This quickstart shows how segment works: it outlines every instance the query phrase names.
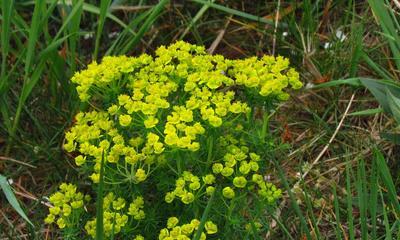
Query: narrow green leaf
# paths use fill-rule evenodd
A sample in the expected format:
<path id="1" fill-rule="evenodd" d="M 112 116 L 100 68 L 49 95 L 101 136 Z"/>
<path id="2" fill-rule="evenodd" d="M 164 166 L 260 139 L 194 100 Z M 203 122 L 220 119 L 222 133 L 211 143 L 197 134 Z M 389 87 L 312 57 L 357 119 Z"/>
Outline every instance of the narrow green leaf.
<path id="1" fill-rule="evenodd" d="M 380 194 L 383 207 L 383 212 L 384 220 L 383 220 L 385 228 L 385 240 L 392 240 L 392 235 L 390 227 L 390 224 L 387 212 L 386 206 L 385 204 L 383 195 L 381 191 L 380 190 Z"/>
<path id="2" fill-rule="evenodd" d="M 364 61 L 377 73 L 382 77 L 380 78 L 387 79 L 391 79 L 393 78 L 387 70 L 373 61 L 368 55 L 366 52 L 363 52 L 362 56 L 361 56 Z"/>
<path id="3" fill-rule="evenodd" d="M 396 63 L 397 69 L 400 69 L 400 37 L 398 34 L 398 25 L 397 21 L 394 16 L 393 10 L 391 6 L 385 4 L 385 1 L 379 0 L 367 0 L 374 14 L 377 18 L 379 24 L 380 24 L 385 36 L 389 43 L 395 63 Z"/>
<path id="4" fill-rule="evenodd" d="M 93 59 L 96 60 L 97 58 L 99 48 L 100 40 L 105 21 L 109 7 L 111 3 L 111 0 L 101 0 L 100 7 L 100 13 L 98 22 L 98 26 L 96 34 L 95 44 L 95 48 L 93 56 Z"/>
<path id="5" fill-rule="evenodd" d="M 358 206 L 360 213 L 360 219 L 359 217 L 361 228 L 361 239 L 366 240 L 367 240 L 368 231 L 367 224 L 367 201 L 366 203 L 367 197 L 366 190 L 364 186 L 366 184 L 365 171 L 365 165 L 363 160 L 360 160 L 359 164 L 357 168 L 357 172 L 356 185 L 358 201 Z"/>
<path id="6" fill-rule="evenodd" d="M 397 215 L 400 215 L 400 206 L 399 202 L 397 198 L 397 194 L 395 186 L 390 172 L 383 155 L 382 154 L 378 149 L 374 149 L 374 153 L 376 164 L 377 162 L 377 167 L 380 174 L 380 179 L 382 179 L 385 188 L 387 189 L 388 193 L 388 197 Z"/>
<path id="7" fill-rule="evenodd" d="M 389 106 L 392 114 L 395 119 L 400 126 L 400 98 L 397 97 L 393 95 L 391 91 L 388 89 L 386 89 L 386 92 Z"/>
<path id="8" fill-rule="evenodd" d="M 96 203 L 96 240 L 104 240 L 104 234 L 103 213 L 103 198 L 104 192 L 103 194 L 104 188 L 104 167 L 105 169 L 104 162 L 105 164 L 104 158 L 105 154 L 103 150 L 102 157 L 100 166 L 99 181 L 97 190 Z"/>
<path id="9" fill-rule="evenodd" d="M 305 215 L 303 213 L 300 208 L 292 191 L 283 172 L 282 168 L 274 159 L 274 164 L 276 168 L 277 166 L 279 176 L 281 181 L 283 184 L 285 188 L 288 193 L 292 207 L 294 210 L 297 216 L 299 217 L 302 228 L 302 234 L 304 233 L 307 239 L 309 240 L 313 239 L 310 234 L 311 232 L 307 224 Z"/>
<path id="10" fill-rule="evenodd" d="M 355 112 L 348 114 L 348 116 L 368 116 L 373 115 L 384 112 L 382 108 L 374 108 L 372 109 L 368 109 Z"/>
<path id="11" fill-rule="evenodd" d="M 202 6 L 202 7 L 197 13 L 191 20 L 189 24 L 180 37 L 181 41 L 183 39 L 190 30 L 195 24 L 204 14 L 209 8 L 210 6 L 207 4 L 206 4 Z M 212 3 L 216 0 L 211 0 L 211 4 Z"/>
<path id="12" fill-rule="evenodd" d="M 7 58 L 9 50 L 10 38 L 10 32 L 11 32 L 10 28 L 13 9 L 14 3 L 14 1 L 8 0 L 3 0 L 1 4 L 1 12 L 2 16 L 1 27 L 1 50 L 2 60 L 1 64 L 0 85 L 0 93 L 2 88 L 2 87 L 6 72 Z"/>
<path id="13" fill-rule="evenodd" d="M 356 239 L 355 238 L 354 220 L 353 211 L 353 200 L 351 184 L 351 177 L 350 162 L 347 162 L 346 167 L 346 191 L 347 197 L 346 195 L 347 207 L 347 221 L 349 234 L 349 238 L 352 240 Z"/>
<path id="14" fill-rule="evenodd" d="M 369 182 L 370 186 L 370 190 L 369 207 L 372 228 L 371 229 L 371 239 L 377 239 L 377 216 L 378 196 L 378 190 L 379 188 L 377 179 L 378 175 L 377 166 L 376 161 L 373 161 L 371 165 L 371 173 Z"/>
<path id="15" fill-rule="evenodd" d="M 132 30 L 134 30 L 151 14 L 152 10 L 151 8 L 143 13 L 140 14 L 132 20 L 129 24 L 118 36 L 114 41 L 105 54 L 106 55 L 118 54 L 119 49 L 121 49 L 137 35 L 138 34 Z"/>
<path id="16" fill-rule="evenodd" d="M 159 16 L 160 13 L 164 7 L 169 1 L 170 0 L 160 0 L 158 4 L 153 7 L 151 13 L 145 21 L 142 26 L 139 30 L 138 32 L 132 40 L 128 42 L 120 52 L 120 54 L 125 54 L 130 50 L 135 47 L 137 43 L 141 40 L 143 36 L 154 22 Z"/>
<path id="17" fill-rule="evenodd" d="M 343 79 L 331 81 L 324 83 L 316 85 L 312 88 L 315 89 L 324 88 L 337 86 L 345 84 L 350 85 L 357 87 L 362 86 L 362 85 L 359 78 L 350 78 L 348 79 Z"/>
<path id="18" fill-rule="evenodd" d="M 0 186 L 2 189 L 8 201 L 15 211 L 27 222 L 31 225 L 34 226 L 27 216 L 21 207 L 12 190 L 5 176 L 4 176 L 0 174 Z"/>
<path id="19" fill-rule="evenodd" d="M 190 1 L 194 2 L 209 6 L 210 7 L 230 14 L 248 19 L 254 21 L 260 22 L 265 24 L 274 25 L 274 21 L 268 20 L 262 17 L 257 16 L 247 13 L 234 9 L 230 8 L 217 4 L 213 3 L 209 1 L 199 0 L 192 0 Z M 284 24 L 279 24 L 282 26 L 284 26 Z"/>
<path id="20" fill-rule="evenodd" d="M 218 190 L 215 190 L 210 197 L 210 199 L 209 199 L 206 207 L 204 211 L 199 225 L 195 236 L 193 240 L 199 240 L 203 231 L 204 227 L 208 217 L 208 215 L 212 205 L 215 193 Z"/>
<path id="21" fill-rule="evenodd" d="M 385 132 L 381 132 L 380 135 L 380 137 L 395 144 L 396 144 L 400 145 L 400 134 L 396 133 Z"/>
<path id="22" fill-rule="evenodd" d="M 73 4 L 76 5 L 80 5 L 78 9 L 77 8 L 77 12 L 69 25 L 68 31 L 71 35 L 68 41 L 69 45 L 69 53 L 70 51 L 69 58 L 69 63 L 71 67 L 71 71 L 72 73 L 76 71 L 76 63 L 77 51 L 77 47 L 79 44 L 79 37 L 80 37 L 78 33 L 80 29 L 80 26 L 81 18 L 83 14 L 83 3 L 81 6 L 80 3 L 81 1 L 77 0 L 73 0 Z"/>
<path id="23" fill-rule="evenodd" d="M 340 240 L 342 239 L 341 228 L 340 229 L 341 223 L 340 213 L 339 200 L 337 194 L 336 185 L 333 186 L 334 204 L 335 216 L 336 222 L 335 227 L 336 239 Z"/>

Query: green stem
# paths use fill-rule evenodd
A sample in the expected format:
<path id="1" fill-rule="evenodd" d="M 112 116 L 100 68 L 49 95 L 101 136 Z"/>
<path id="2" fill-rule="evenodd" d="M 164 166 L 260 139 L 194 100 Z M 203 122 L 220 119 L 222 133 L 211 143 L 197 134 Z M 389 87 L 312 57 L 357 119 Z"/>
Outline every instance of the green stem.
<path id="1" fill-rule="evenodd" d="M 261 139 L 263 143 L 265 143 L 265 139 L 266 137 L 267 131 L 269 124 L 269 117 L 267 113 L 265 111 L 263 114 L 263 122 L 261 135 Z"/>

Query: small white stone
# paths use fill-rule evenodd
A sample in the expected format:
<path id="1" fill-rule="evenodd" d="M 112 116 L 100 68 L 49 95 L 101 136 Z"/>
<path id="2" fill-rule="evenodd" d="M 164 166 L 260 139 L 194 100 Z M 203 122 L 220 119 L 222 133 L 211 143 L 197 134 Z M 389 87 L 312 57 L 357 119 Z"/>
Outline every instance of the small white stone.
<path id="1" fill-rule="evenodd" d="M 11 185 L 14 183 L 13 179 L 10 178 L 7 180 L 10 186 Z"/>
<path id="2" fill-rule="evenodd" d="M 333 45 L 329 42 L 326 42 L 324 45 L 324 49 L 327 49 L 331 47 Z"/>
<path id="3" fill-rule="evenodd" d="M 336 36 L 341 42 L 345 41 L 347 37 L 341 30 L 337 30 L 336 32 Z"/>
<path id="4" fill-rule="evenodd" d="M 310 83 L 307 83 L 305 87 L 306 89 L 310 89 L 314 87 L 315 85 L 313 83 L 309 82 Z"/>
<path id="5" fill-rule="evenodd" d="M 86 40 L 90 38 L 93 38 L 93 34 L 94 36 L 93 32 L 89 32 L 91 33 L 87 33 L 84 35 L 84 39 Z"/>
<path id="6" fill-rule="evenodd" d="M 112 32 L 108 34 L 109 39 L 110 38 L 113 38 L 117 36 L 119 33 L 117 32 Z"/>

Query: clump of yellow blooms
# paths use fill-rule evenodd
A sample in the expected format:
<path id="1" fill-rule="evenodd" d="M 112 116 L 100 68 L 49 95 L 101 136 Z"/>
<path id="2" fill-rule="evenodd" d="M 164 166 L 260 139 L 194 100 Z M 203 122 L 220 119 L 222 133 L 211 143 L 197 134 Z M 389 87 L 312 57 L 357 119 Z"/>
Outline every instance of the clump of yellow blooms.
<path id="1" fill-rule="evenodd" d="M 176 239 L 183 240 L 188 240 L 192 239 L 191 236 L 195 234 L 199 227 L 200 223 L 199 219 L 193 219 L 188 223 L 178 226 L 179 220 L 177 217 L 169 217 L 167 223 L 167 228 L 163 228 L 160 232 L 158 238 L 160 240 L 172 240 Z M 204 227 L 206 232 L 201 232 L 200 240 L 205 240 L 207 235 L 211 235 L 217 233 L 218 229 L 217 225 L 210 221 L 206 221 Z"/>
<path id="2" fill-rule="evenodd" d="M 129 209 L 127 211 L 126 208 L 127 204 L 124 198 L 118 197 L 118 198 L 111 192 L 106 195 L 103 199 L 103 216 L 104 236 L 109 237 L 112 233 L 116 234 L 120 232 L 123 227 L 127 224 L 129 219 L 129 215 L 134 217 L 132 218 L 138 221 L 145 218 L 145 214 L 143 210 L 144 201 L 142 197 L 138 197 L 129 205 Z M 87 222 L 85 226 L 85 229 L 88 234 L 94 238 L 96 233 L 96 218 Z"/>
<path id="3" fill-rule="evenodd" d="M 208 55 L 204 47 L 179 41 L 169 46 L 161 46 L 155 52 L 155 56 L 144 54 L 137 57 L 117 56 L 105 56 L 101 62 L 93 62 L 85 69 L 75 74 L 71 80 L 75 85 L 80 99 L 88 108 L 76 114 L 73 125 L 65 134 L 64 150 L 75 156 L 74 161 L 82 175 L 89 178 L 95 186 L 102 181 L 107 189 L 103 206 L 104 233 L 106 237 L 119 234 L 124 239 L 155 239 L 159 228 L 154 232 L 140 231 L 156 222 L 165 221 L 166 216 L 177 215 L 177 209 L 181 209 L 182 219 L 194 219 L 189 223 L 178 226 L 178 217 L 168 218 L 167 227 L 160 230 L 159 239 L 191 239 L 198 229 L 202 212 L 207 201 L 216 201 L 215 208 L 239 201 L 248 198 L 259 198 L 263 203 L 272 204 L 282 195 L 281 190 L 263 178 L 268 160 L 264 150 L 254 145 L 254 131 L 259 131 L 255 107 L 262 109 L 266 114 L 273 109 L 274 103 L 288 98 L 287 89 L 298 89 L 302 87 L 298 74 L 284 57 L 265 56 L 234 60 L 227 59 L 220 55 Z M 73 224 L 67 217 L 77 209 L 83 214 L 91 211 L 83 211 L 84 195 L 77 192 L 74 185 L 63 184 L 60 191 L 50 197 L 50 202 L 54 205 L 45 221 L 49 223 L 56 222 L 60 228 L 84 225 L 85 233 L 94 238 L 96 233 L 96 218 L 91 215 L 85 225 L 76 217 Z M 206 221 L 200 239 L 205 239 L 208 234 L 217 234 L 217 225 L 210 221 Z M 148 206 L 158 207 L 164 211 L 150 210 L 150 214 L 144 214 L 144 202 Z M 211 212 L 212 218 L 218 225 L 221 215 Z M 102 165 L 104 172 L 102 179 L 100 175 Z"/>
<path id="4" fill-rule="evenodd" d="M 175 187 L 174 191 L 170 192 L 168 192 L 165 196 L 165 202 L 170 203 L 174 200 L 175 196 L 180 198 L 180 199 L 184 204 L 188 204 L 194 201 L 195 199 L 195 195 L 196 191 L 200 189 L 201 185 L 200 180 L 200 178 L 187 171 L 184 171 L 181 177 L 176 180 Z"/>
<path id="5" fill-rule="evenodd" d="M 84 202 L 90 200 L 90 198 L 87 194 L 85 197 L 82 193 L 78 192 L 76 186 L 72 184 L 62 183 L 59 187 L 60 191 L 56 192 L 49 197 L 49 201 L 54 205 L 49 209 L 49 213 L 45 220 L 45 223 L 50 224 L 55 222 L 61 230 L 69 225 L 74 214 L 78 216 L 82 211 L 84 206 Z"/>
<path id="6" fill-rule="evenodd" d="M 261 157 L 257 154 L 248 150 L 250 149 L 246 146 L 237 147 L 238 141 L 230 136 L 226 138 L 222 136 L 220 139 L 220 145 L 227 149 L 227 153 L 223 157 L 222 162 L 217 162 L 212 165 L 212 170 L 215 175 L 219 175 L 223 178 L 228 179 L 232 184 L 231 186 L 227 186 L 222 189 L 222 195 L 229 200 L 235 197 L 235 188 L 239 191 L 246 188 L 250 189 L 259 188 L 258 192 L 259 196 L 271 203 L 272 203 L 277 199 L 281 197 L 281 190 L 276 188 L 276 186 L 271 183 L 265 181 L 263 176 L 259 172 L 260 168 L 259 163 L 261 161 Z"/>

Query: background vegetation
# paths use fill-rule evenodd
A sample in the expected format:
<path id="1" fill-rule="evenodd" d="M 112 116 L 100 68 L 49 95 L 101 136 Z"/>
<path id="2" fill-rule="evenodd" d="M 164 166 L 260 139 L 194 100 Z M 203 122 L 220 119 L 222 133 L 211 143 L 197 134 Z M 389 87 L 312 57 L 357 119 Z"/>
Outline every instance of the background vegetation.
<path id="1" fill-rule="evenodd" d="M 47 213 L 46 198 L 63 181 L 76 181 L 80 179 L 69 156 L 62 150 L 63 134 L 72 124 L 74 115 L 80 108 L 76 92 L 70 80 L 73 73 L 105 55 L 136 55 L 142 52 L 152 53 L 159 45 L 166 45 L 180 39 L 207 47 L 210 53 L 218 53 L 230 58 L 242 58 L 248 56 L 270 54 L 287 56 L 301 74 L 305 86 L 303 90 L 292 94 L 291 100 L 281 105 L 271 120 L 270 131 L 281 134 L 279 141 L 286 144 L 274 161 L 276 166 L 267 173 L 285 192 L 272 223 L 265 223 L 263 239 L 400 239 L 400 219 L 399 190 L 400 178 L 398 125 L 400 121 L 400 89 L 398 84 L 400 64 L 400 43 L 398 18 L 399 6 L 398 1 L 378 0 L 360 1 L 350 0 L 260 1 L 216 0 L 158 1 L 146 0 L 124 1 L 45 0 L 25 1 L 0 0 L 1 17 L 0 130 L 0 184 L 5 194 L 0 194 L 0 239 L 55 239 L 58 231 L 44 225 L 43 219 Z M 24 220 L 24 211 L 31 223 Z"/>

